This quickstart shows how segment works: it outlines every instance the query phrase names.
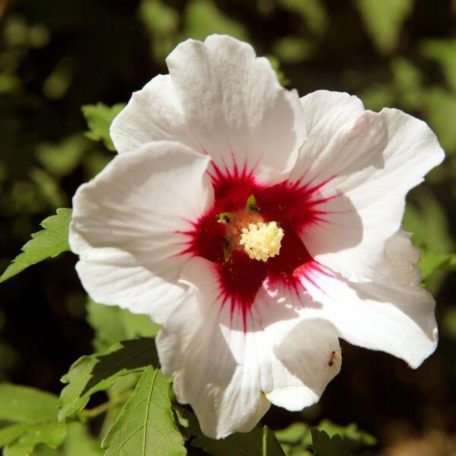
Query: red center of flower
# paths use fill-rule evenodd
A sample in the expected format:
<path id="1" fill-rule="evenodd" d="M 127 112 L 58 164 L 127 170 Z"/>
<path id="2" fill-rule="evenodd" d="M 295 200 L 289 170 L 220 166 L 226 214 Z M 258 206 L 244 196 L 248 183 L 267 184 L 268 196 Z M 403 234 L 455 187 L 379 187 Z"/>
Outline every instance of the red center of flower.
<path id="1" fill-rule="evenodd" d="M 200 217 L 194 224 L 194 229 L 187 233 L 190 237 L 189 247 L 184 252 L 202 257 L 214 263 L 217 272 L 223 305 L 228 303 L 232 313 L 239 310 L 245 319 L 261 286 L 267 279 L 269 283 L 280 283 L 295 290 L 300 284 L 297 269 L 313 260 L 301 239 L 306 227 L 323 220 L 324 212 L 317 207 L 327 200 L 318 196 L 318 191 L 322 186 L 311 186 L 286 181 L 270 186 L 259 185 L 252 174 L 235 169 L 230 172 L 222 172 L 214 166 L 211 176 L 215 197 L 213 207 Z M 264 261 L 260 261 L 250 258 L 240 244 L 242 228 L 257 222 L 263 223 L 276 222 L 284 232 L 279 254 Z"/>

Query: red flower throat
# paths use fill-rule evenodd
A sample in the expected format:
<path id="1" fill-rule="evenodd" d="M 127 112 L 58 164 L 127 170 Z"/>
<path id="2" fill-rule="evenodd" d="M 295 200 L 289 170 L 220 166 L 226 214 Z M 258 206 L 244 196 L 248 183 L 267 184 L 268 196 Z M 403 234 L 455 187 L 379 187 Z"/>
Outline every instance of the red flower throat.
<path id="1" fill-rule="evenodd" d="M 309 253 L 300 237 L 310 225 L 325 221 L 325 211 L 318 208 L 330 199 L 319 196 L 319 191 L 327 182 L 314 186 L 306 185 L 299 181 L 292 183 L 287 180 L 271 186 L 258 184 L 252 172 L 241 171 L 235 166 L 233 170 L 221 170 L 213 164 L 210 174 L 214 192 L 214 202 L 212 207 L 196 221 L 192 223 L 193 229 L 184 233 L 190 237 L 186 249 L 181 253 L 203 257 L 213 263 L 218 276 L 222 305 L 229 304 L 232 316 L 235 312 L 240 311 L 245 322 L 256 295 L 265 280 L 269 283 L 280 283 L 296 291 L 303 287 L 299 279 L 303 271 L 309 268 L 319 268 Z M 280 226 L 284 233 L 279 254 L 265 261 L 260 261 L 250 258 L 239 245 L 240 229 L 250 223 L 255 223 L 260 221 L 265 223 L 274 221 Z"/>

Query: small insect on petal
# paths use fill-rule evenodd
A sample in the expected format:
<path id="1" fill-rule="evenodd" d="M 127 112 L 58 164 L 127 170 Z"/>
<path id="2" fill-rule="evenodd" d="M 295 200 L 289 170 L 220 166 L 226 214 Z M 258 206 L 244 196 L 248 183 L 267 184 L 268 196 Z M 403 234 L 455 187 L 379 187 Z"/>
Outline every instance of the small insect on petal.
<path id="1" fill-rule="evenodd" d="M 330 352 L 328 360 L 328 366 L 330 367 L 334 366 L 334 365 L 337 360 L 337 356 L 336 351 L 334 351 L 334 350 Z"/>

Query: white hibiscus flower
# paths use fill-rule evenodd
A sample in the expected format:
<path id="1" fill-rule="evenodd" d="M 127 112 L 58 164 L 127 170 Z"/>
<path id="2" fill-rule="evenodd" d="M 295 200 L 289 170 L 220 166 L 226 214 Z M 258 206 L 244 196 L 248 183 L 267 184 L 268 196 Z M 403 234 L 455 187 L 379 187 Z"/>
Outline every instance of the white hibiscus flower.
<path id="1" fill-rule="evenodd" d="M 257 58 L 251 46 L 226 36 L 210 36 L 204 43 L 190 40 L 179 45 L 166 59 L 170 74 L 157 76 L 134 96 L 112 124 L 111 134 L 119 155 L 94 179 L 76 192 L 70 235 L 71 249 L 81 256 L 76 268 L 85 288 L 96 301 L 146 314 L 163 327 L 156 341 L 163 372 L 174 377 L 174 388 L 178 401 L 192 404 L 205 434 L 218 438 L 252 428 L 272 404 L 297 411 L 316 402 L 331 379 L 339 372 L 342 363 L 338 337 L 360 346 L 391 353 L 416 367 L 436 348 L 437 336 L 433 298 L 420 286 L 416 251 L 401 227 L 406 193 L 422 181 L 425 174 L 443 160 L 443 153 L 433 133 L 424 122 L 391 108 L 377 113 L 365 110 L 359 99 L 344 93 L 318 91 L 300 99 L 295 91 L 283 90 L 266 58 Z"/>

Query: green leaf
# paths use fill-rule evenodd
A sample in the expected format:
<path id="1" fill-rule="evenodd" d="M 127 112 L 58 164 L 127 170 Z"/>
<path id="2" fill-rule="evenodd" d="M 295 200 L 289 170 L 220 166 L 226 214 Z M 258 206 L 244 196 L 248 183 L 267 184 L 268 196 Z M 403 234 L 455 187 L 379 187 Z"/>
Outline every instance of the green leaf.
<path id="1" fill-rule="evenodd" d="M 37 424 L 29 428 L 27 432 L 16 442 L 11 444 L 4 448 L 4 456 L 27 456 L 31 455 L 35 447 L 40 444 L 46 445 L 52 448 L 56 448 L 62 444 L 66 436 L 66 430 L 65 426 L 57 423 L 40 423 L 42 424 Z"/>
<path id="2" fill-rule="evenodd" d="M 184 445 L 184 441 L 175 424 L 169 397 L 169 381 L 163 376 L 159 370 L 148 367 L 144 371 L 133 393 L 123 408 L 115 422 L 102 442 L 102 447 L 106 449 L 105 456 L 121 456 L 126 455 L 145 456 L 153 454 L 164 456 L 177 456 L 187 454 Z"/>
<path id="3" fill-rule="evenodd" d="M 436 133 L 444 149 L 450 154 L 454 154 L 456 151 L 456 130 L 451 122 L 447 120 L 456 118 L 456 94 L 438 87 L 434 87 L 426 93 L 427 108 L 427 114 L 431 126 Z"/>
<path id="4" fill-rule="evenodd" d="M 215 33 L 223 34 L 227 34 L 242 40 L 247 39 L 247 32 L 245 28 L 241 23 L 237 22 L 226 15 L 220 10 L 212 0 L 195 0 L 189 2 L 185 12 L 186 35 L 195 39 L 201 40 L 205 39 L 208 35 Z"/>
<path id="5" fill-rule="evenodd" d="M 4 420 L 9 422 L 26 423 L 31 423 L 43 421 L 51 421 L 56 419 L 57 409 L 57 397 L 49 393 L 45 392 L 30 387 L 14 385 L 5 383 L 0 385 L 0 420 Z"/>
<path id="6" fill-rule="evenodd" d="M 96 350 L 100 352 L 115 343 L 123 340 L 127 340 L 139 337 L 155 337 L 159 330 L 159 326 L 153 323 L 148 316 L 133 314 L 128 311 L 115 306 L 108 306 L 96 303 L 90 298 L 87 307 L 87 318 L 88 322 L 95 331 L 95 337 L 93 343 Z"/>
<path id="7" fill-rule="evenodd" d="M 40 168 L 35 168 L 31 170 L 30 175 L 31 179 L 35 184 L 42 200 L 47 203 L 48 206 L 55 209 L 66 205 L 66 198 L 58 183 L 57 179 L 46 171 Z"/>
<path id="8" fill-rule="evenodd" d="M 282 443 L 293 444 L 300 443 L 304 438 L 309 431 L 310 431 L 309 426 L 303 423 L 294 423 L 286 428 L 275 432 L 277 439 Z"/>
<path id="9" fill-rule="evenodd" d="M 150 338 L 140 338 L 119 343 L 110 348 L 106 354 L 84 356 L 74 363 L 67 374 L 62 378 L 62 382 L 68 384 L 61 392 L 59 403 L 58 419 L 61 421 L 82 410 L 88 402 L 92 394 L 99 391 L 104 391 L 110 388 L 119 376 L 127 375 L 132 372 L 137 372 L 152 364 L 159 365 L 154 340 Z"/>
<path id="10" fill-rule="evenodd" d="M 23 423 L 19 424 L 14 424 L 0 429 L 0 448 L 15 441 L 19 439 L 23 435 L 32 427 L 34 426 L 34 423 Z"/>
<path id="11" fill-rule="evenodd" d="M 358 8 L 368 32 L 378 49 L 382 52 L 386 53 L 391 51 L 396 47 L 402 26 L 407 17 L 411 14 L 413 7 L 413 0 L 358 0 L 356 4 Z"/>
<path id="12" fill-rule="evenodd" d="M 419 264 L 420 269 L 424 280 L 431 276 L 434 271 L 447 267 L 456 265 L 456 254 L 439 253 L 429 252 L 424 252 L 421 256 Z"/>
<path id="13" fill-rule="evenodd" d="M 406 210 L 404 217 L 404 226 L 406 230 L 413 233 L 413 243 L 427 251 L 444 253 L 452 251 L 453 243 L 449 230 L 448 223 L 445 212 L 440 202 L 428 188 L 423 186 L 414 190 L 414 195 L 418 203 L 417 205 L 408 204 Z"/>
<path id="14" fill-rule="evenodd" d="M 71 219 L 71 209 L 62 208 L 57 210 L 57 214 L 49 217 L 42 221 L 41 226 L 45 229 L 31 235 L 32 239 L 25 244 L 22 248 L 22 253 L 17 256 L 0 277 L 0 283 L 21 272 L 28 267 L 46 259 L 56 256 L 63 252 L 69 250 L 68 237 L 69 224 Z"/>
<path id="15" fill-rule="evenodd" d="M 425 92 L 423 88 L 422 74 L 419 69 L 411 61 L 401 57 L 397 57 L 391 61 L 391 68 L 393 76 L 393 87 L 400 103 L 408 109 L 419 109 L 424 103 Z"/>
<path id="16" fill-rule="evenodd" d="M 281 69 L 280 62 L 278 58 L 273 55 L 267 55 L 266 57 L 270 63 L 272 68 L 275 72 L 280 84 L 285 87 L 291 82 L 289 80 L 285 74 Z"/>
<path id="17" fill-rule="evenodd" d="M 227 455 L 234 456 L 286 456 L 274 433 L 269 428 L 257 426 L 251 431 L 247 433 L 239 433 L 233 434 L 222 440 L 215 440 L 205 436 L 202 432 L 200 428 L 195 415 L 191 412 L 185 409 L 181 409 L 185 420 L 188 420 L 189 426 L 189 432 L 196 437 L 191 442 L 192 446 L 203 450 L 213 456 L 223 456 Z"/>
<path id="18" fill-rule="evenodd" d="M 262 456 L 286 456 L 273 431 L 272 431 L 264 425 L 263 430 L 263 441 Z"/>
<path id="19" fill-rule="evenodd" d="M 85 135 L 90 139 L 96 141 L 102 141 L 109 150 L 114 151 L 115 149 L 109 133 L 110 126 L 113 120 L 125 106 L 124 104 L 116 104 L 110 107 L 98 102 L 96 105 L 86 105 L 81 108 L 90 130 Z"/>
<path id="20" fill-rule="evenodd" d="M 423 42 L 421 46 L 421 53 L 426 57 L 438 61 L 442 67 L 449 85 L 454 90 L 456 90 L 456 39 L 430 39 Z"/>
<path id="21" fill-rule="evenodd" d="M 318 430 L 326 432 L 331 438 L 337 435 L 344 439 L 346 447 L 352 450 L 357 450 L 366 446 L 372 446 L 377 444 L 377 439 L 370 434 L 362 430 L 354 423 L 343 426 L 338 425 L 328 420 L 322 420 L 318 425 Z"/>
<path id="22" fill-rule="evenodd" d="M 273 49 L 274 53 L 282 62 L 289 63 L 298 63 L 309 57 L 312 53 L 314 49 L 313 41 L 304 39 L 300 37 L 286 36 L 276 41 Z"/>
<path id="23" fill-rule="evenodd" d="M 37 147 L 36 154 L 37 158 L 45 169 L 54 175 L 59 177 L 68 175 L 71 172 L 77 167 L 81 160 L 81 158 L 87 149 L 89 141 L 80 134 L 76 134 L 65 138 L 65 139 L 58 143 L 45 143 L 41 144 Z"/>
<path id="24" fill-rule="evenodd" d="M 316 35 L 322 35 L 327 28 L 328 22 L 327 15 L 322 2 L 315 0 L 279 0 L 278 3 L 283 7 L 295 13 L 299 14 L 306 23 L 306 25 L 311 32 Z"/>
<path id="25" fill-rule="evenodd" d="M 152 51 L 156 61 L 162 61 L 172 50 L 176 45 L 179 40 L 178 33 L 180 18 L 179 12 L 171 6 L 167 5 L 167 2 L 160 0 L 141 0 L 139 8 L 139 12 L 140 18 L 144 25 L 147 32 L 151 38 L 150 43 Z"/>
<path id="26" fill-rule="evenodd" d="M 64 445 L 63 452 L 64 456 L 101 456 L 103 453 L 101 446 L 93 437 L 91 437 L 85 425 L 79 422 L 72 422 L 67 424 L 67 437 Z"/>
<path id="27" fill-rule="evenodd" d="M 350 456 L 353 454 L 346 446 L 343 439 L 339 435 L 335 435 L 331 437 L 324 431 L 319 430 L 314 428 L 315 429 L 311 429 L 312 439 L 312 444 L 315 456 Z"/>

